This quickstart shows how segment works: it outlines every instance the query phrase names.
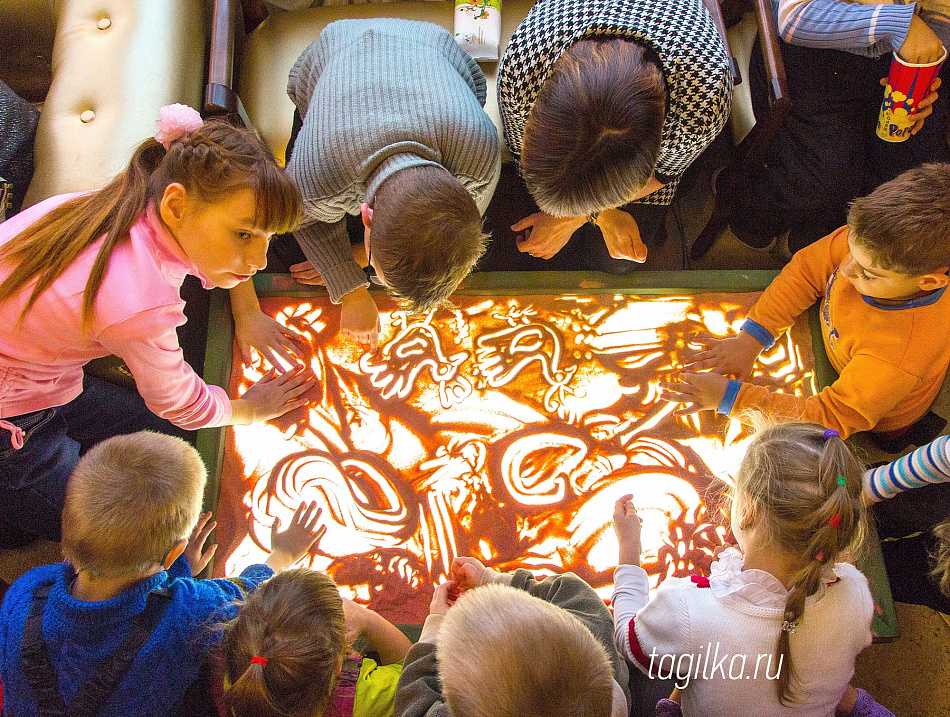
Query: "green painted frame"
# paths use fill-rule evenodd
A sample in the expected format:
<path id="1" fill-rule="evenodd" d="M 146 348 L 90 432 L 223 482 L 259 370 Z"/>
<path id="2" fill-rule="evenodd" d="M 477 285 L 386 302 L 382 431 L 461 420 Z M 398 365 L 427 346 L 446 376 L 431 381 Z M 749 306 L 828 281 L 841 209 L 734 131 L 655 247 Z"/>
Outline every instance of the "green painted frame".
<path id="1" fill-rule="evenodd" d="M 513 295 L 544 294 L 583 294 L 609 292 L 623 294 L 655 295 L 692 294 L 711 292 L 739 293 L 762 291 L 779 272 L 762 270 L 728 270 L 724 271 L 642 272 L 626 276 L 618 276 L 594 272 L 489 272 L 471 274 L 455 293 L 467 295 L 498 295 L 507 292 Z M 204 377 L 207 382 L 228 389 L 232 367 L 233 329 L 227 292 L 215 289 L 211 294 Z M 859 566 L 871 581 L 872 591 L 881 612 L 874 617 L 873 628 L 877 642 L 891 641 L 899 636 L 896 613 L 875 530 L 866 553 Z M 208 468 L 209 475 L 205 493 L 205 510 L 216 511 L 220 487 L 220 477 L 224 451 L 224 428 L 199 430 L 197 440 L 197 447 Z M 253 279 L 258 296 L 302 298 L 326 295 L 324 289 L 295 284 L 287 274 L 258 274 Z M 818 383 L 821 388 L 830 384 L 838 377 L 825 355 L 817 304 L 809 315 Z M 373 293 L 383 293 L 374 287 Z"/>

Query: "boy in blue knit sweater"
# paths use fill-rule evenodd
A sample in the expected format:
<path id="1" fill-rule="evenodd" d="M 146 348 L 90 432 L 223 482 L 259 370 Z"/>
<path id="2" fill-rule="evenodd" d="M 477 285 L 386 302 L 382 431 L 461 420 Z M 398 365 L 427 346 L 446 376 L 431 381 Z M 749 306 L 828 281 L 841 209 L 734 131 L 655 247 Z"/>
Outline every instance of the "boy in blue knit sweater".
<path id="1" fill-rule="evenodd" d="M 0 680 L 3 686 L 3 714 L 25 717 L 56 712 L 120 717 L 173 714 L 220 634 L 215 625 L 237 616 L 236 600 L 278 571 L 291 565 L 317 542 L 325 528 L 316 529 L 319 517 L 315 504 L 301 505 L 287 531 L 272 531 L 272 551 L 265 565 L 250 566 L 235 580 L 194 580 L 210 559 L 215 546 L 203 551 L 204 543 L 214 526 L 209 514 L 199 515 L 207 472 L 194 448 L 179 439 L 147 431 L 104 440 L 83 456 L 68 483 L 63 518 L 62 550 L 67 562 L 32 569 L 10 587 L 0 608 Z"/>

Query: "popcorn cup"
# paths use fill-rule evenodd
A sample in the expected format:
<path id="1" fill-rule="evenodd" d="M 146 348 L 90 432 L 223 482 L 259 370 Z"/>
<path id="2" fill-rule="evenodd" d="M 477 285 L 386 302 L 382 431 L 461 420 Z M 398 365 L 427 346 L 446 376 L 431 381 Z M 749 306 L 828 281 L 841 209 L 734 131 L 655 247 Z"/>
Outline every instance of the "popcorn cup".
<path id="1" fill-rule="evenodd" d="M 905 62 L 895 52 L 888 78 L 876 131 L 877 137 L 889 142 L 904 142 L 910 137 L 920 102 L 929 94 L 931 85 L 947 55 L 945 48 L 939 61 L 927 64 L 913 64 Z"/>

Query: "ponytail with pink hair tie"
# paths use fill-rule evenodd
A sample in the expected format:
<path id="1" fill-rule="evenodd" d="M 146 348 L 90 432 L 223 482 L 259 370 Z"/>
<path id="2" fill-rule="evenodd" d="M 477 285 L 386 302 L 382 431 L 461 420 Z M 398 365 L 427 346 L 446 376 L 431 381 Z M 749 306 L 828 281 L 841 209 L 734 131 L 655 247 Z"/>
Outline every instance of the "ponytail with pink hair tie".
<path id="1" fill-rule="evenodd" d="M 171 143 L 186 134 L 196 130 L 203 125 L 203 121 L 199 113 L 188 105 L 177 103 L 162 107 L 159 111 L 159 118 L 156 122 L 159 128 L 154 137 L 155 140 L 162 144 L 167 152 Z"/>

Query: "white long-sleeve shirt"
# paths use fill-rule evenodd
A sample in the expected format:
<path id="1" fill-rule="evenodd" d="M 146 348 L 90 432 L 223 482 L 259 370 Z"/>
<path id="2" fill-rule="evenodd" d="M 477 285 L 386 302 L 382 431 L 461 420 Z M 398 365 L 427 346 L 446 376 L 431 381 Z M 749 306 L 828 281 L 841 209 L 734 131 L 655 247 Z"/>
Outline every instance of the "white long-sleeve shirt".
<path id="1" fill-rule="evenodd" d="M 789 642 L 800 701 L 792 710 L 779 704 L 775 680 L 779 667 L 776 646 L 783 622 L 787 592 L 779 580 L 762 570 L 742 570 L 743 555 L 730 547 L 713 566 L 710 577 L 666 578 L 650 600 L 647 575 L 639 566 L 621 565 L 614 572 L 615 589 L 613 599 L 616 644 L 626 660 L 654 678 L 675 678 L 681 690 L 683 714 L 687 717 L 749 714 L 752 705 L 757 716 L 831 717 L 852 677 L 856 655 L 871 642 L 873 600 L 865 577 L 854 566 L 842 563 L 826 569 L 819 592 L 808 599 L 802 618 Z"/>

